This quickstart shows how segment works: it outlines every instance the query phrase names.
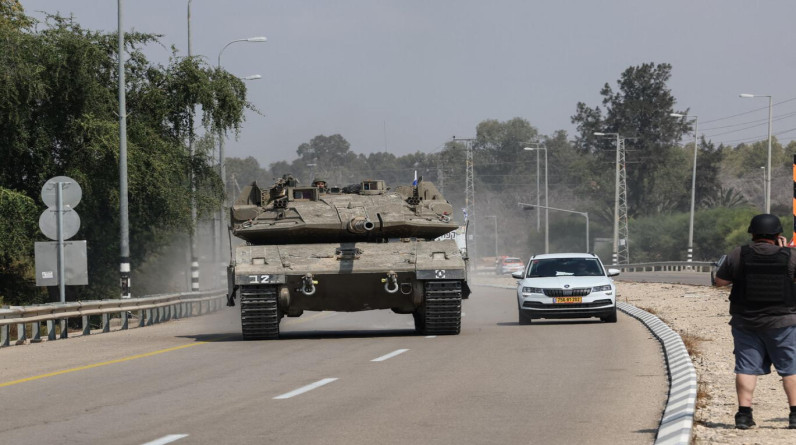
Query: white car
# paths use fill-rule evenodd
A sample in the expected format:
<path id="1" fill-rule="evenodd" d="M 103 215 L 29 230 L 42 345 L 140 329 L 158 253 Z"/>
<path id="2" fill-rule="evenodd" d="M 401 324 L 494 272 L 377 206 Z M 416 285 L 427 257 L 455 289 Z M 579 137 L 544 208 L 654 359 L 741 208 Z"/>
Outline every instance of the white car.
<path id="1" fill-rule="evenodd" d="M 512 273 L 517 272 L 524 270 L 525 266 L 523 262 L 520 258 L 512 257 L 504 257 L 506 258 L 501 258 L 497 261 L 496 270 L 496 274 L 500 275 Z"/>
<path id="2" fill-rule="evenodd" d="M 524 271 L 513 273 L 513 277 L 519 279 L 517 292 L 519 319 L 519 324 L 530 324 L 532 319 L 547 318 L 578 318 L 599 317 L 603 322 L 613 323 L 617 322 L 616 303 L 616 290 L 614 282 L 611 278 L 621 272 L 617 269 L 605 269 L 599 258 L 595 254 L 579 253 L 538 254 L 531 258 Z"/>

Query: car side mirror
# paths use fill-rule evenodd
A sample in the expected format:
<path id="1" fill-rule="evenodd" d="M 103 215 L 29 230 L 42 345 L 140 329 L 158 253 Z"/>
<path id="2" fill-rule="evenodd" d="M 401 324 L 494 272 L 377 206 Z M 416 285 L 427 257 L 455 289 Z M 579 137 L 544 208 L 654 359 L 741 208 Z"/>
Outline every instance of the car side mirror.
<path id="1" fill-rule="evenodd" d="M 513 278 L 518 279 L 523 279 L 524 272 L 513 272 L 511 275 Z"/>
<path id="2" fill-rule="evenodd" d="M 607 276 L 611 277 L 619 275 L 622 272 L 618 269 L 610 268 L 609 267 Z"/>

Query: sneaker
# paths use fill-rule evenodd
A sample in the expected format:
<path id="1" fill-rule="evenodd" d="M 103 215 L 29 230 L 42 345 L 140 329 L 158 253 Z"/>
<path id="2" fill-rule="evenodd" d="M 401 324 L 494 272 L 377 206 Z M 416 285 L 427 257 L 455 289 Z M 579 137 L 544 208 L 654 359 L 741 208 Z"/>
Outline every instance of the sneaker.
<path id="1" fill-rule="evenodd" d="M 791 412 L 789 415 L 789 424 L 788 428 L 791 429 L 796 429 L 796 412 Z"/>
<path id="2" fill-rule="evenodd" d="M 754 421 L 751 413 L 743 413 L 739 412 L 735 414 L 735 423 L 737 429 L 749 429 L 756 425 Z M 791 416 L 791 424 L 796 421 L 796 417 Z"/>

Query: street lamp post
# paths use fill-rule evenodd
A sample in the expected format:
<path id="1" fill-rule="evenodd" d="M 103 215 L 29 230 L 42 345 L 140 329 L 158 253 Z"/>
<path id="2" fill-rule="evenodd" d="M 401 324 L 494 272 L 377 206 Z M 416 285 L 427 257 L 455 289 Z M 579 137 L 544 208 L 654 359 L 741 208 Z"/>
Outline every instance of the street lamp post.
<path id="1" fill-rule="evenodd" d="M 676 113 L 671 113 L 670 116 L 675 117 L 684 118 L 693 117 L 695 125 L 694 128 L 694 152 L 692 178 L 691 197 L 690 210 L 689 231 L 687 253 L 687 262 L 692 262 L 693 250 L 693 235 L 694 227 L 695 205 L 695 195 L 696 173 L 698 146 L 698 116 L 694 115 L 687 115 Z"/>
<path id="2" fill-rule="evenodd" d="M 548 207 L 549 203 L 548 201 L 549 197 L 548 190 L 548 159 L 547 150 L 546 146 L 537 143 L 535 147 L 525 147 L 524 150 L 529 151 L 537 151 L 537 157 L 538 155 L 538 150 L 544 150 L 545 156 L 545 205 L 541 206 L 537 204 L 537 206 L 545 209 L 545 254 L 549 253 L 549 216 Z M 538 179 L 538 173 L 537 176 Z"/>
<path id="3" fill-rule="evenodd" d="M 619 244 L 619 212 L 620 190 L 620 142 L 621 136 L 617 133 L 612 133 L 594 132 L 593 134 L 597 136 L 616 136 L 616 161 L 615 184 L 615 202 L 614 215 L 612 265 L 619 264 L 618 252 Z"/>
<path id="4" fill-rule="evenodd" d="M 767 188 L 766 179 L 767 177 L 766 172 L 766 168 L 765 166 L 761 166 L 760 169 L 762 170 L 763 174 L 763 189 L 764 201 L 765 203 L 765 198 L 767 195 Z"/>
<path id="5" fill-rule="evenodd" d="M 497 220 L 497 216 L 495 215 L 487 215 L 486 218 L 493 218 L 494 220 L 494 245 L 495 257 L 497 261 L 498 253 L 498 239 Z"/>
<path id="6" fill-rule="evenodd" d="M 572 210 L 555 208 L 551 207 L 543 206 L 535 206 L 534 204 L 518 203 L 519 206 L 526 209 L 533 209 L 534 207 L 538 207 L 545 208 L 545 210 L 551 210 L 565 212 L 570 213 L 579 214 L 585 217 L 586 221 L 586 248 L 585 252 L 589 252 L 590 241 L 589 234 L 589 219 L 588 212 L 581 212 Z"/>
<path id="7" fill-rule="evenodd" d="M 768 141 L 766 170 L 765 203 L 765 213 L 770 213 L 770 201 L 771 179 L 771 159 L 772 121 L 772 95 L 759 95 L 743 93 L 738 96 L 744 98 L 767 97 L 769 101 L 768 112 L 769 110 L 768 125 Z"/>
<path id="8" fill-rule="evenodd" d="M 225 167 L 224 135 L 222 130 L 219 130 L 219 173 L 222 184 L 223 197 L 220 212 L 220 230 L 223 232 L 225 224 L 225 210 L 227 202 L 226 172 Z M 217 65 L 217 67 L 220 71 L 221 67 L 222 54 L 227 47 L 238 42 L 266 42 L 267 38 L 263 36 L 246 38 L 233 40 L 229 42 L 219 51 Z M 262 78 L 259 74 L 248 76 L 241 78 L 244 80 L 253 80 Z"/>
<path id="9" fill-rule="evenodd" d="M 538 207 L 541 204 L 540 199 L 541 194 L 540 183 L 540 155 L 538 150 L 536 150 L 536 203 Z M 538 212 L 536 212 L 537 220 L 537 234 L 541 228 L 541 214 Z"/>

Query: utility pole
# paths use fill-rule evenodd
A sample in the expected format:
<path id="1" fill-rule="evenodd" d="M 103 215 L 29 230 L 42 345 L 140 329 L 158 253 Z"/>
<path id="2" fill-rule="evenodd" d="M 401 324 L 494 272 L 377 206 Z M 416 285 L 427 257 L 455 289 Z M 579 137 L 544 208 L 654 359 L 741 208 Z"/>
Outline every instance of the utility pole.
<path id="1" fill-rule="evenodd" d="M 475 221 L 475 209 L 474 186 L 474 177 L 473 142 L 476 140 L 472 138 L 466 139 L 457 139 L 454 135 L 453 142 L 464 142 L 466 151 L 465 194 L 465 200 L 466 218 L 465 225 L 469 221 Z M 468 257 L 476 259 L 477 264 L 476 247 L 475 241 L 471 248 L 469 241 L 467 244 L 468 253 Z M 475 230 L 470 233 L 471 229 L 468 224 L 468 229 L 467 238 L 471 237 L 475 240 Z"/>
<path id="2" fill-rule="evenodd" d="M 444 196 L 444 172 L 442 167 L 442 163 L 441 156 L 437 158 L 437 187 L 441 194 Z"/>
<path id="3" fill-rule="evenodd" d="M 618 138 L 617 149 L 619 160 L 619 179 L 618 183 L 619 197 L 618 201 L 619 205 L 618 212 L 618 228 L 620 240 L 617 252 L 619 264 L 629 264 L 629 238 L 628 221 L 627 198 L 626 165 L 626 159 L 625 138 Z"/>
<path id="4" fill-rule="evenodd" d="M 119 167 L 120 173 L 120 265 L 121 287 L 121 299 L 131 298 L 130 267 L 129 222 L 128 199 L 127 156 L 126 123 L 126 102 L 124 56 L 123 7 L 123 0 L 118 0 L 118 68 L 119 130 L 120 142 L 119 146 L 120 154 Z M 125 326 L 127 322 L 127 313 L 123 312 L 122 318 Z"/>
<path id="5" fill-rule="evenodd" d="M 189 154 L 191 168 L 189 177 L 191 193 L 190 199 L 191 203 L 191 226 L 189 234 L 190 253 L 191 261 L 191 291 L 199 291 L 199 276 L 200 274 L 196 243 L 197 218 L 196 199 L 196 190 L 194 173 L 193 168 L 194 152 L 193 141 L 194 137 L 193 120 L 193 112 L 189 118 L 188 138 Z M 188 1 L 188 13 L 187 17 L 188 23 L 188 57 L 192 58 L 191 30 L 190 25 L 191 14 L 190 9 L 192 0 Z"/>
<path id="6" fill-rule="evenodd" d="M 616 136 L 616 149 L 615 194 L 614 221 L 613 236 L 612 265 L 625 264 L 629 264 L 629 250 L 627 210 L 626 160 L 625 155 L 625 138 L 618 133 L 612 133 L 594 132 L 593 134 L 597 136 Z"/>

